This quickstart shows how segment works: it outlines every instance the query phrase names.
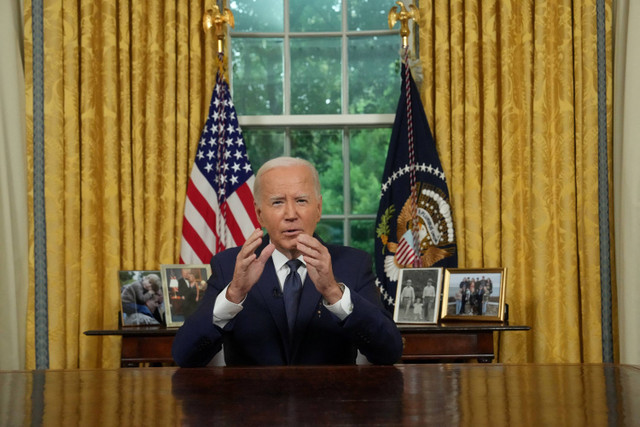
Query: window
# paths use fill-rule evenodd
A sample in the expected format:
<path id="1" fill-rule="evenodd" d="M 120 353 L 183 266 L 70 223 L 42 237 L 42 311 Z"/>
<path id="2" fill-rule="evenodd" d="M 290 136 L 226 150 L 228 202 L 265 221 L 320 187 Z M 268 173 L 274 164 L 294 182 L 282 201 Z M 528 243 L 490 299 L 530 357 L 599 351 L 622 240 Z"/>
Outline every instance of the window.
<path id="1" fill-rule="evenodd" d="M 372 254 L 381 178 L 399 93 L 400 77 L 400 47 L 399 24 L 392 30 L 388 29 L 387 16 L 392 4 L 387 0 L 229 0 L 229 7 L 234 14 L 235 26 L 231 33 L 231 80 L 234 101 L 254 172 L 268 159 L 282 154 L 303 157 L 315 164 L 319 172 L 323 191 L 323 215 L 317 231 L 321 238 L 329 243 L 344 244 L 360 248 Z"/>

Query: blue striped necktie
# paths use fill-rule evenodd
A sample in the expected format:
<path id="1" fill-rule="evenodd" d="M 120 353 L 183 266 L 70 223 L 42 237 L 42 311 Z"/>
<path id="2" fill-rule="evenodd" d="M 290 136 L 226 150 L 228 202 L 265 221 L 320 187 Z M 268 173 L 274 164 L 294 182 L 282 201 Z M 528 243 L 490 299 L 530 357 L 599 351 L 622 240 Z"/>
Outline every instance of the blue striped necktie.
<path id="1" fill-rule="evenodd" d="M 292 259 L 285 264 L 291 269 L 284 282 L 283 292 L 285 307 L 290 335 L 292 336 L 294 326 L 297 315 L 302 286 L 301 278 L 297 271 L 297 270 L 303 263 L 297 259 Z"/>

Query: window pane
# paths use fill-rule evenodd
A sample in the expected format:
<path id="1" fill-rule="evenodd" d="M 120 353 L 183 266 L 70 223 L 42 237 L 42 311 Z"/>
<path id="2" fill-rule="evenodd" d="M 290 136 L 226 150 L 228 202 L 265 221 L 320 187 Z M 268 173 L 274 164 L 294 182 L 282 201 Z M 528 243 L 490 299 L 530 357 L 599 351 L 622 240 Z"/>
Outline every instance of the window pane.
<path id="1" fill-rule="evenodd" d="M 349 40 L 349 114 L 373 114 L 394 113 L 398 102 L 398 90 L 400 83 L 400 61 L 399 52 L 400 42 L 397 35 L 390 36 L 362 37 L 354 37 Z"/>
<path id="2" fill-rule="evenodd" d="M 295 32 L 311 32 L 334 31 L 340 31 L 342 18 L 341 5 L 341 0 L 316 0 L 312 1 L 306 0 L 290 0 L 290 31 Z"/>
<path id="3" fill-rule="evenodd" d="M 348 0 L 348 28 L 350 31 L 365 30 L 373 30 L 388 29 L 388 14 L 391 7 L 396 7 L 388 0 Z M 399 22 L 395 27 L 399 29 Z M 408 6 L 408 1 L 404 3 Z"/>
<path id="4" fill-rule="evenodd" d="M 296 130 L 291 132 L 291 150 L 292 156 L 304 158 L 314 164 L 318 171 L 322 188 L 323 202 L 323 214 L 342 214 L 344 210 L 343 179 L 342 130 L 327 129 L 325 130 Z"/>
<path id="5" fill-rule="evenodd" d="M 376 129 L 368 129 L 352 130 L 350 134 L 350 182 L 351 204 L 352 214 L 376 214 L 378 209 L 381 189 L 380 182 L 386 160 L 387 151 L 391 132 L 391 128 L 380 128 Z"/>
<path id="6" fill-rule="evenodd" d="M 344 241 L 343 220 L 321 220 L 318 224 L 316 231 L 318 235 L 325 243 L 330 244 L 343 245 Z"/>
<path id="7" fill-rule="evenodd" d="M 234 15 L 235 31 L 240 32 L 284 32 L 283 17 L 283 0 L 230 0 L 230 8 Z"/>
<path id="8" fill-rule="evenodd" d="M 326 38 L 319 38 L 301 39 L 295 38 L 291 40 L 291 108 L 292 114 L 339 114 L 341 110 L 341 39 L 336 37 Z"/>
<path id="9" fill-rule="evenodd" d="M 243 134 L 248 154 L 254 174 L 264 163 L 272 158 L 283 155 L 284 151 L 284 130 L 249 130 L 243 130 Z"/>
<path id="10" fill-rule="evenodd" d="M 372 220 L 353 220 L 350 227 L 351 239 L 350 246 L 363 250 L 371 255 L 372 259 L 375 259 L 374 252 L 375 220 L 371 219 Z"/>
<path id="11" fill-rule="evenodd" d="M 274 115 L 283 114 L 283 39 L 260 39 L 234 38 L 232 45 L 233 94 L 234 104 L 239 115 Z"/>

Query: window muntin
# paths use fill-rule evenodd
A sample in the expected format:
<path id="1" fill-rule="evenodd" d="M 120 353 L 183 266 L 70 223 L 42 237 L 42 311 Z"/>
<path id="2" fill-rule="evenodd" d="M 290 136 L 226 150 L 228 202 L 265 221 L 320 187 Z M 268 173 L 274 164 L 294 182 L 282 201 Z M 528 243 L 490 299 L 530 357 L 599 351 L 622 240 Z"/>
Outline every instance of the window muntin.
<path id="1" fill-rule="evenodd" d="M 269 158 L 281 155 L 301 156 L 314 163 L 318 169 L 323 189 L 323 215 L 316 231 L 326 242 L 351 245 L 373 253 L 374 224 L 378 206 L 381 178 L 399 93 L 400 75 L 399 47 L 401 42 L 398 29 L 389 30 L 387 24 L 388 0 L 232 0 L 229 5 L 235 16 L 236 27 L 231 34 L 231 74 L 233 95 L 254 172 Z"/>

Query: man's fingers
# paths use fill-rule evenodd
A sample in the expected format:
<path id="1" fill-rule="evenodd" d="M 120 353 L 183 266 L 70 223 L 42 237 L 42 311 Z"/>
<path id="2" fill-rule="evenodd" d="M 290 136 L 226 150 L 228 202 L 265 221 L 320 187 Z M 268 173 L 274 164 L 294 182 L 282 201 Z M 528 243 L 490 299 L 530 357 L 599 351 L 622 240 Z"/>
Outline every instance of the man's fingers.
<path id="1" fill-rule="evenodd" d="M 244 244 L 239 254 L 242 257 L 247 257 L 255 251 L 262 241 L 262 229 L 256 229 L 247 239 Z"/>
<path id="2" fill-rule="evenodd" d="M 273 243 L 269 243 L 262 251 L 259 258 L 258 259 L 259 262 L 263 264 L 266 263 L 273 253 L 275 249 L 275 245 Z"/>

